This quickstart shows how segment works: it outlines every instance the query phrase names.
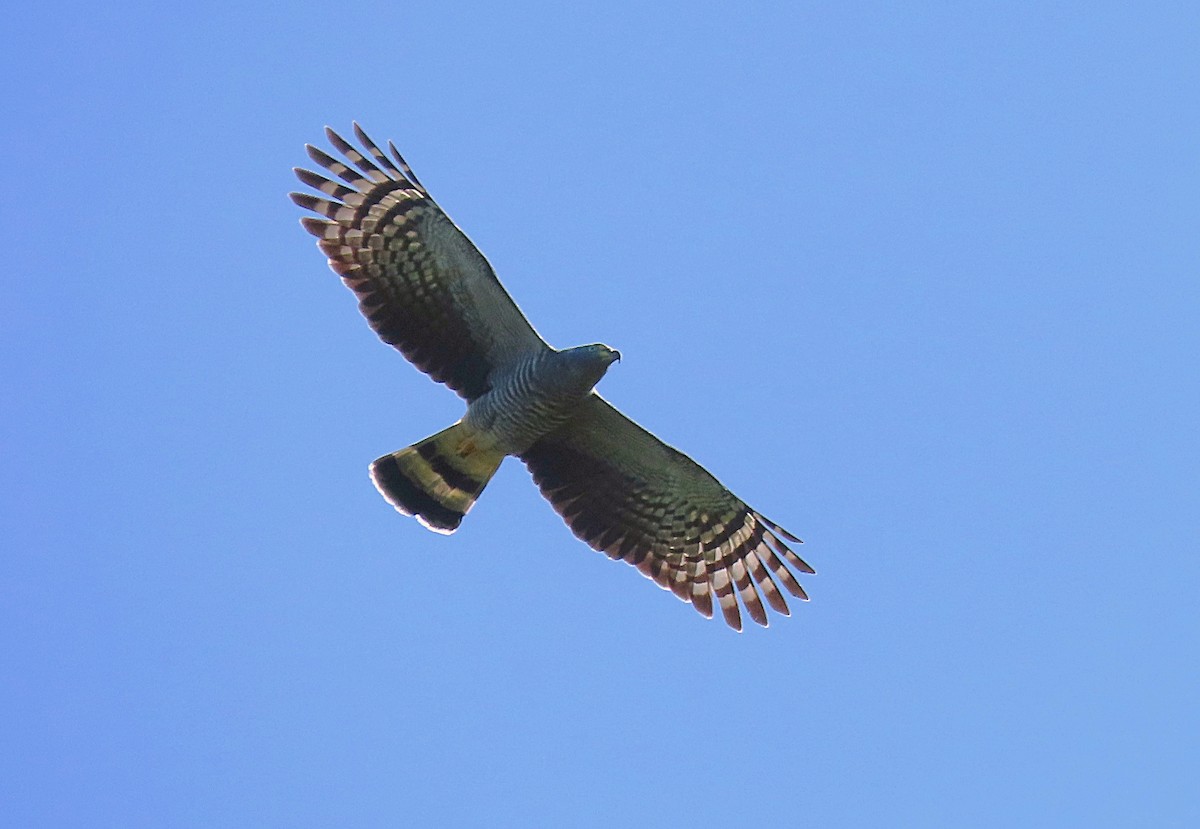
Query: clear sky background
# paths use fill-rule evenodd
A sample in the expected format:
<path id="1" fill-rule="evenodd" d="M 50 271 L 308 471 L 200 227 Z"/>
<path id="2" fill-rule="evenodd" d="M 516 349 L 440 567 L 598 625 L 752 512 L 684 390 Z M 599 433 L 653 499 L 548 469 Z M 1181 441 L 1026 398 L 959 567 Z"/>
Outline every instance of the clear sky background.
<path id="1" fill-rule="evenodd" d="M 1200 325 L 1200 14 L 1195 3 L 1005 3 L 560 3 L 18 4 L 7 11 L 2 39 L 5 273 L 0 290 L 0 810 L 11 827 L 648 826 L 1200 826 L 1200 548 Z M 736 635 L 575 540 L 514 460 L 507 462 L 455 537 L 436 536 L 391 510 L 367 481 L 367 463 L 454 422 L 462 404 L 374 338 L 285 198 L 325 123 L 347 130 L 352 119 L 400 146 L 432 193 L 489 257 L 504 283 L 551 344 L 607 341 L 626 356 L 601 384 L 606 396 L 806 541 L 811 600 L 768 628 Z"/>

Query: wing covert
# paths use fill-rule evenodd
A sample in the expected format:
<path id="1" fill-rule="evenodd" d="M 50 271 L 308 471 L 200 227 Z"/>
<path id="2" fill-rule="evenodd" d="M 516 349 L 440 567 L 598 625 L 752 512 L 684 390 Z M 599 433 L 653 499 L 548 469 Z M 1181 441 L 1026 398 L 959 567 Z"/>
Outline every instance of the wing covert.
<path id="1" fill-rule="evenodd" d="M 739 600 L 754 621 L 764 626 L 768 624 L 763 599 L 778 613 L 790 614 L 780 587 L 801 600 L 809 598 L 792 571 L 811 574 L 816 572 L 789 548 L 786 542 L 799 540 L 746 505 L 696 462 L 670 447 L 593 393 L 568 423 L 540 440 L 520 457 L 528 465 L 539 488 L 577 537 L 611 558 L 624 560 L 707 617 L 712 617 L 714 596 L 728 625 L 741 631 Z"/>
<path id="2" fill-rule="evenodd" d="M 291 193 L 292 201 L 324 218 L 305 217 L 301 223 L 317 240 L 331 267 L 359 298 L 360 309 L 380 338 L 401 351 L 417 367 L 470 401 L 487 391 L 492 370 L 530 352 L 547 347 L 497 279 L 487 260 L 428 194 L 390 141 L 388 157 L 355 123 L 354 130 L 367 155 L 327 127 L 327 138 L 349 163 L 340 160 L 309 144 L 306 148 L 311 159 L 346 184 L 298 167 L 296 177 L 322 195 Z"/>

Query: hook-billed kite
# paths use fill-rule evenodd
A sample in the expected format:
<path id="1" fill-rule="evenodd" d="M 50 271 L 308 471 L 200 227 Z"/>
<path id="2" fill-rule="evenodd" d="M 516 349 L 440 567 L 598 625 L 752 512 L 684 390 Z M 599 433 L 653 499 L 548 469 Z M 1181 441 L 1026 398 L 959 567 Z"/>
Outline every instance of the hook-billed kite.
<path id="1" fill-rule="evenodd" d="M 382 340 L 400 350 L 413 364 L 466 399 L 467 409 L 461 421 L 413 446 L 377 459 L 369 469 L 374 484 L 394 508 L 438 532 L 453 533 L 506 456 L 517 456 L 528 466 L 540 490 L 579 538 L 610 557 L 623 559 L 707 617 L 712 617 L 714 594 L 727 624 L 741 630 L 739 600 L 754 621 L 768 625 L 763 600 L 782 615 L 789 613 L 782 589 L 804 601 L 808 597 L 792 572 L 815 572 L 785 543 L 800 541 L 737 498 L 700 465 L 649 433 L 601 398 L 593 389 L 620 353 L 600 343 L 557 351 L 538 335 L 497 279 L 483 255 L 436 204 L 389 141 L 390 158 L 355 123 L 354 130 L 365 154 L 327 127 L 327 137 L 346 162 L 308 145 L 309 157 L 343 183 L 298 167 L 297 177 L 322 195 L 291 193 L 294 203 L 323 217 L 301 219 L 337 273 L 358 298 L 361 311 Z"/>

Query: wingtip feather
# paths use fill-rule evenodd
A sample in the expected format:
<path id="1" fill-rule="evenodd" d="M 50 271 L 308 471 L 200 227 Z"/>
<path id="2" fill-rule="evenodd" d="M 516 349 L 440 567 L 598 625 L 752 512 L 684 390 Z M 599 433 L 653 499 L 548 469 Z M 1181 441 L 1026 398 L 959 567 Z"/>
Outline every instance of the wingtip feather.
<path id="1" fill-rule="evenodd" d="M 323 239 L 327 234 L 328 228 L 333 224 L 326 220 L 307 216 L 301 218 L 300 222 L 303 228 L 313 236 Z"/>

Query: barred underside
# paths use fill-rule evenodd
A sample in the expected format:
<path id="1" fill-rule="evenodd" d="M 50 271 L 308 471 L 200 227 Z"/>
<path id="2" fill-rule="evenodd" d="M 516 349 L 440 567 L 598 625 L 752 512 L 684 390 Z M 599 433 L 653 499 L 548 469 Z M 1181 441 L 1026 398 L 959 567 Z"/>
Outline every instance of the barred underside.
<path id="1" fill-rule="evenodd" d="M 380 457 L 369 467 L 372 481 L 380 492 L 398 512 L 416 517 L 427 528 L 446 534 L 453 532 L 473 505 L 504 458 L 504 454 L 476 449 L 462 423 L 456 425 L 401 451 Z"/>
<path id="2" fill-rule="evenodd" d="M 328 128 L 326 136 L 345 161 L 309 145 L 311 159 L 340 182 L 310 170 L 296 169 L 296 176 L 318 194 L 291 193 L 294 203 L 319 215 L 301 220 L 351 291 L 373 329 L 419 368 L 472 402 L 490 391 L 494 380 L 547 347 L 502 287 L 484 257 L 439 208 L 390 142 L 385 153 L 355 124 L 360 150 Z M 815 572 L 786 543 L 800 541 L 750 508 L 691 459 L 664 444 L 593 394 L 572 417 L 521 455 L 539 487 L 577 536 L 612 558 L 622 559 L 709 618 L 717 604 L 727 625 L 742 630 L 741 607 L 760 625 L 768 625 L 765 604 L 784 615 L 790 613 L 783 592 L 807 600 L 795 574 Z M 407 449 L 379 458 L 371 466 L 371 478 L 384 497 L 399 511 L 442 533 L 455 531 L 505 456 L 476 449 L 461 423 Z"/>
<path id="3" fill-rule="evenodd" d="M 743 503 L 688 457 L 666 446 L 596 397 L 591 420 L 585 417 L 546 437 L 521 456 L 532 472 L 534 480 L 577 537 L 611 558 L 624 560 L 709 618 L 713 615 L 714 597 L 728 626 L 742 630 L 741 607 L 761 626 L 769 623 L 763 600 L 778 613 L 790 615 L 783 590 L 801 600 L 809 599 L 793 572 L 815 573 L 786 543 L 800 540 Z M 662 457 L 663 463 L 646 462 L 647 455 Z"/>
<path id="4" fill-rule="evenodd" d="M 546 347 L 496 279 L 488 262 L 433 201 L 391 143 L 389 157 L 355 123 L 354 130 L 366 155 L 328 127 L 325 134 L 349 164 L 311 145 L 306 148 L 311 159 L 346 184 L 298 167 L 296 177 L 321 194 L 291 193 L 294 203 L 323 217 L 302 219 L 302 225 L 314 236 L 332 268 L 358 297 L 360 309 L 381 339 L 400 350 L 416 366 L 471 401 L 488 391 L 490 371 L 514 357 Z"/>

